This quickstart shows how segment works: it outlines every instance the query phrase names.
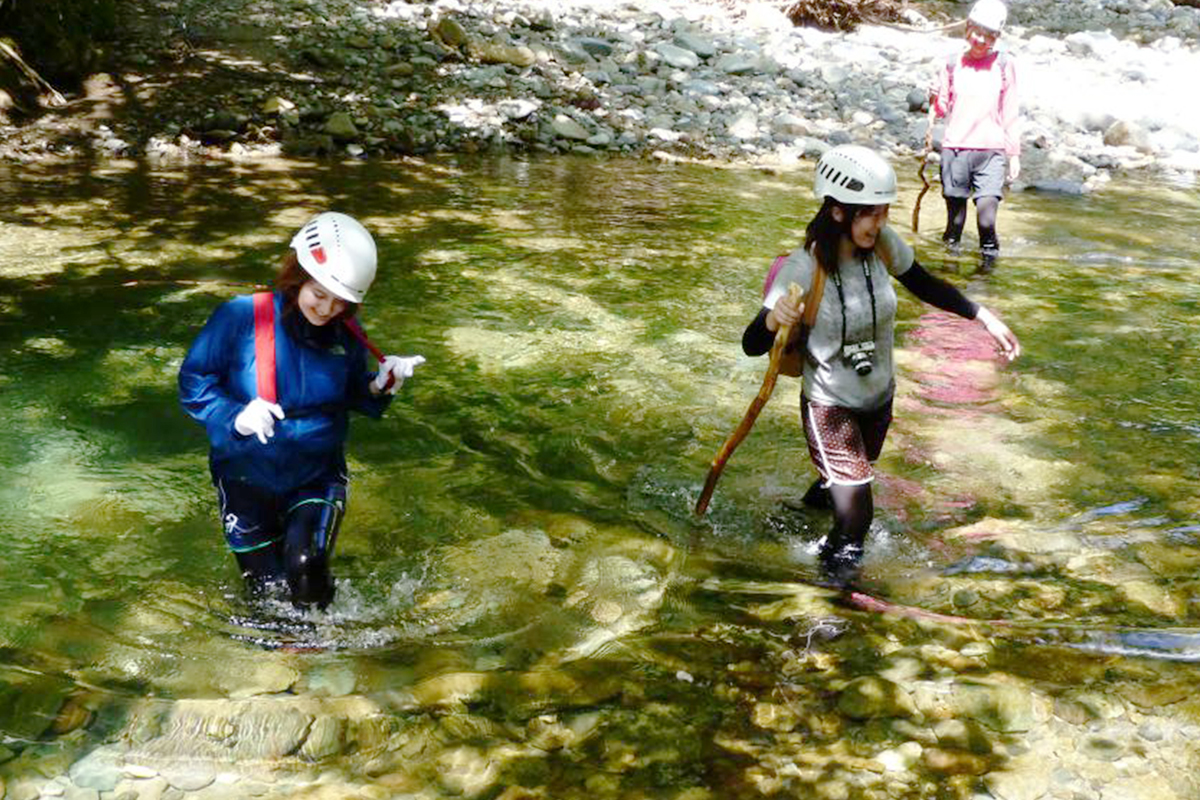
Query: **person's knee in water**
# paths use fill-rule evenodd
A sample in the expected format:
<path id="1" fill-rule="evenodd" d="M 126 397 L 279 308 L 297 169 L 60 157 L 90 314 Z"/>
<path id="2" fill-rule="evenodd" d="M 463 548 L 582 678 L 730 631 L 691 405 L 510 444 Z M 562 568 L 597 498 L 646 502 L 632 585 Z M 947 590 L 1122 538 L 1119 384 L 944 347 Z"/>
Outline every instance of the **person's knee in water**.
<path id="1" fill-rule="evenodd" d="M 968 205 L 967 198 L 946 196 L 945 201 L 947 212 L 947 220 L 942 239 L 944 244 L 953 248 L 959 246 L 966 221 Z"/>
<path id="2" fill-rule="evenodd" d="M 1000 244 L 996 228 L 1000 198 L 993 196 L 977 198 L 976 205 L 977 224 L 981 253 L 986 258 L 995 258 L 999 256 Z"/>
<path id="3" fill-rule="evenodd" d="M 283 531 L 279 505 L 273 495 L 243 481 L 217 479 L 215 483 L 218 493 L 219 508 L 226 545 L 234 556 L 248 591 L 252 596 L 261 597 L 283 584 L 285 573 L 282 558 Z"/>
<path id="4" fill-rule="evenodd" d="M 873 498 L 870 483 L 853 485 L 833 485 L 829 487 L 834 513 L 834 522 L 831 530 L 820 547 L 819 558 L 822 569 L 826 576 L 838 582 L 851 581 L 857 577 L 864 553 L 865 542 L 873 517 Z"/>
<path id="5" fill-rule="evenodd" d="M 304 498 L 293 505 L 288 512 L 284 548 L 284 562 L 290 598 L 294 604 L 302 607 L 315 606 L 323 610 L 332 601 L 335 593 L 335 584 L 329 565 L 344 512 L 346 495 L 344 485 L 336 482 L 320 495 Z"/>

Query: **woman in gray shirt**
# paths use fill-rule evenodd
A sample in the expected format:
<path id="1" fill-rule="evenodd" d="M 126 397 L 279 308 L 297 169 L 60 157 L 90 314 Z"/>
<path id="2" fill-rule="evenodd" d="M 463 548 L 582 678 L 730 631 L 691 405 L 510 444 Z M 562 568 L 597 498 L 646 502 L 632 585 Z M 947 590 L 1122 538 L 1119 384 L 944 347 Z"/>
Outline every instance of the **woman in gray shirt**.
<path id="1" fill-rule="evenodd" d="M 744 334 L 742 347 L 749 356 L 767 353 L 780 326 L 798 327 L 805 304 L 789 301 L 786 288 L 792 283 L 810 288 L 817 269 L 825 270 L 827 282 L 807 341 L 800 407 L 810 455 L 820 476 L 805 496 L 806 503 L 834 510 L 833 528 L 820 544 L 819 557 L 824 573 L 839 586 L 853 582 L 857 575 L 864 541 L 873 517 L 872 464 L 880 453 L 891 420 L 895 378 L 892 352 L 897 299 L 891 276 L 922 301 L 982 324 L 1009 361 L 1021 352 L 1017 338 L 999 318 L 926 270 L 915 261 L 913 250 L 887 224 L 889 205 L 896 200 L 896 176 L 890 165 L 876 151 L 857 145 L 842 145 L 827 151 L 818 162 L 814 191 L 824 204 L 806 228 L 805 244 L 782 265 L 764 299 L 763 308 Z"/>

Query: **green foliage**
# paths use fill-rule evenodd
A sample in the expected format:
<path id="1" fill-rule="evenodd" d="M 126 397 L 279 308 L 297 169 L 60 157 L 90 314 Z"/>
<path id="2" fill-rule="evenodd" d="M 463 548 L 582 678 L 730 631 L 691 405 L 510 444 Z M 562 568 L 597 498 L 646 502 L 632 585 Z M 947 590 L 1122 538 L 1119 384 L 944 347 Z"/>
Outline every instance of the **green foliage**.
<path id="1" fill-rule="evenodd" d="M 852 30 L 863 22 L 894 22 L 903 20 L 902 12 L 904 4 L 901 0 L 796 0 L 786 7 L 785 12 L 795 25 L 816 27 L 827 30 Z"/>
<path id="2" fill-rule="evenodd" d="M 53 83 L 73 82 L 81 78 L 94 68 L 100 53 L 99 43 L 110 40 L 117 31 L 117 0 L 0 0 L 0 37 L 7 37 L 14 41 L 23 58 L 43 76 Z"/>

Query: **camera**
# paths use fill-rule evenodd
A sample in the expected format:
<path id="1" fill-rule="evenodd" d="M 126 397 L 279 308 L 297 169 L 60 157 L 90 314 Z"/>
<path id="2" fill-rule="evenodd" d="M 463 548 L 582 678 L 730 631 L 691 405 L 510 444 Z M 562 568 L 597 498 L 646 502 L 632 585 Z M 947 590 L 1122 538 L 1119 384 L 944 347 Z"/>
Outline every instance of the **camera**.
<path id="1" fill-rule="evenodd" d="M 856 371 L 857 375 L 864 376 L 870 374 L 873 368 L 872 358 L 876 347 L 874 341 L 866 341 L 843 345 L 843 360 Z"/>

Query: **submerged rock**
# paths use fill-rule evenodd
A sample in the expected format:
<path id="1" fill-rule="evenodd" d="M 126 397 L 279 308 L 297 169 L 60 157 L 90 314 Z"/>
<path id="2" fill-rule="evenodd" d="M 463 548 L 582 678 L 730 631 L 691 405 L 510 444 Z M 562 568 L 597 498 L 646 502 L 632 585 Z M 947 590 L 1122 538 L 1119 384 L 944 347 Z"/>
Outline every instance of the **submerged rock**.
<path id="1" fill-rule="evenodd" d="M 896 684 L 883 678 L 875 676 L 865 676 L 853 680 L 840 694 L 837 705 L 839 711 L 852 719 L 861 720 L 890 717 L 907 717 L 916 713 L 916 706 L 907 692 Z"/>

